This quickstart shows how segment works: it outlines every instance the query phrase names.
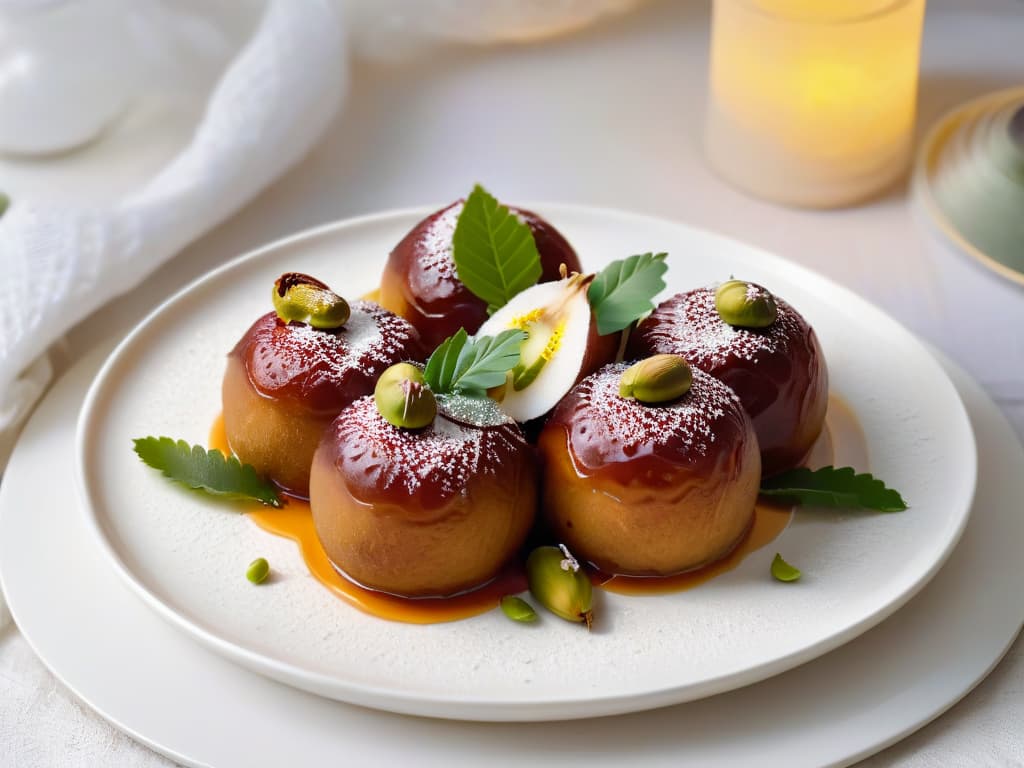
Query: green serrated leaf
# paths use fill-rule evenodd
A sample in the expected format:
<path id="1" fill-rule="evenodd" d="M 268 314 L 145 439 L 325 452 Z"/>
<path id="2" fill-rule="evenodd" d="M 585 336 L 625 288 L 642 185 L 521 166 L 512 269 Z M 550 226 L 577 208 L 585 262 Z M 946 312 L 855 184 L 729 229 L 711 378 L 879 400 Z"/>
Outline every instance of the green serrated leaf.
<path id="1" fill-rule="evenodd" d="M 467 392 L 484 390 L 501 385 L 506 379 L 506 374 L 520 362 L 520 349 L 527 336 L 526 332 L 510 328 L 493 337 L 485 336 L 474 340 L 473 344 L 475 355 L 471 363 L 453 382 L 453 390 Z"/>
<path id="2" fill-rule="evenodd" d="M 457 222 L 453 237 L 453 256 L 459 280 L 475 295 L 486 302 L 490 313 L 503 306 L 516 294 L 537 283 L 542 273 L 540 257 L 531 229 L 478 184 L 466 199 Z"/>
<path id="3" fill-rule="evenodd" d="M 667 253 L 641 253 L 612 263 L 595 276 L 588 290 L 588 299 L 597 321 L 597 330 L 601 336 L 622 330 L 654 308 L 652 300 L 666 285 L 662 278 L 668 267 L 665 261 Z"/>
<path id="4" fill-rule="evenodd" d="M 199 445 L 191 446 L 183 440 L 175 441 L 167 437 L 147 437 L 134 440 L 134 450 L 145 464 L 160 471 L 167 477 L 190 488 L 233 499 L 255 500 L 270 506 L 281 507 L 281 502 L 273 485 L 259 476 L 253 466 L 241 463 L 234 456 L 226 457 L 219 450 L 213 449 L 208 451 Z"/>
<path id="5" fill-rule="evenodd" d="M 804 468 L 798 468 L 764 480 L 760 490 L 762 495 L 792 498 L 799 504 L 832 507 L 864 508 L 884 512 L 898 512 L 908 508 L 898 491 L 889 488 L 880 480 L 867 473 L 857 474 L 852 467 L 838 468 L 827 466 L 814 471 Z"/>
<path id="6" fill-rule="evenodd" d="M 800 570 L 791 565 L 782 558 L 781 554 L 777 552 L 770 566 L 772 577 L 781 582 L 793 582 L 798 580 L 802 574 Z"/>
<path id="7" fill-rule="evenodd" d="M 487 336 L 471 339 L 467 338 L 464 328 L 442 343 L 427 361 L 424 375 L 428 385 L 436 395 L 455 393 L 482 395 L 486 389 L 498 386 L 504 382 L 508 371 L 518 364 L 521 344 L 526 338 L 525 332 L 515 329 L 506 330 L 493 337 Z"/>
<path id="8" fill-rule="evenodd" d="M 430 356 L 424 369 L 424 379 L 435 395 L 446 392 L 454 374 L 458 359 L 469 338 L 464 328 L 460 328 L 455 334 L 441 343 Z"/>

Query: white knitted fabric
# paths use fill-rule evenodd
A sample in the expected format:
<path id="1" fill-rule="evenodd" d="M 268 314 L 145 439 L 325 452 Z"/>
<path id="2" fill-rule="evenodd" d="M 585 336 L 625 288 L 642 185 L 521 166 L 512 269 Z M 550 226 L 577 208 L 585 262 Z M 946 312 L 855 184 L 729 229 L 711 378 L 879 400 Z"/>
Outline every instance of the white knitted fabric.
<path id="1" fill-rule="evenodd" d="M 50 371 L 43 352 L 70 328 L 100 306 L 132 288 L 172 255 L 244 204 L 310 150 L 338 108 L 347 84 L 347 52 L 338 5 L 331 0 L 271 0 L 252 38 L 223 74 L 189 145 L 138 192 L 108 207 L 90 208 L 16 200 L 0 221 L 0 353 L 0 472 L 6 459 L 11 435 L 49 380 Z"/>
<path id="2" fill-rule="evenodd" d="M 537 39 L 577 29 L 607 15 L 624 12 L 641 0 L 488 0 L 482 3 L 465 0 L 271 0 L 252 39 L 223 75 L 191 143 L 140 191 L 114 205 L 92 209 L 17 199 L 0 222 L 0 374 L 0 474 L 6 462 L 19 426 L 50 380 L 51 369 L 44 352 L 70 328 L 103 304 L 132 288 L 177 251 L 235 211 L 300 158 L 320 136 L 343 97 L 347 80 L 348 38 L 361 55 L 384 58 L 413 54 L 425 46 L 453 40 L 482 44 Z M 40 6 L 51 0 L 0 0 L 0 5 Z M 350 20 L 351 36 L 342 35 L 341 9 Z"/>

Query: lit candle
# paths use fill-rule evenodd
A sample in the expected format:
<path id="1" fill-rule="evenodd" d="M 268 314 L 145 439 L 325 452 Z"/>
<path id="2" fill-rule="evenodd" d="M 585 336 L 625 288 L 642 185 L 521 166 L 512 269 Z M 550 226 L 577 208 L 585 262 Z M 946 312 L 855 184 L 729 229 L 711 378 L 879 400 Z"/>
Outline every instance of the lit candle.
<path id="1" fill-rule="evenodd" d="M 908 166 L 912 147 L 921 36 L 925 0 L 714 0 L 711 54 L 710 99 L 705 143 L 711 163 L 727 180 L 761 197 L 801 206 L 832 207 L 861 200 L 898 179 Z"/>

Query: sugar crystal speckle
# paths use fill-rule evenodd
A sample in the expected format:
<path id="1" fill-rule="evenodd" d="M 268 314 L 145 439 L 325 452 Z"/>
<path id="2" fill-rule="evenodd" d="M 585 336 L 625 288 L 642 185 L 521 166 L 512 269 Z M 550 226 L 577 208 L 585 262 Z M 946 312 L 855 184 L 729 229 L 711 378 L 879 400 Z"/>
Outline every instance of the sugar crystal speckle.
<path id="1" fill-rule="evenodd" d="M 492 475 L 499 471 L 507 458 L 530 448 L 518 426 L 513 423 L 484 429 L 462 425 L 439 415 L 430 426 L 419 431 L 394 428 L 379 415 L 372 397 L 363 397 L 343 412 L 332 426 L 339 449 L 339 463 L 344 465 L 349 476 L 359 475 L 366 486 L 385 492 L 399 486 L 412 496 L 426 483 L 437 486 L 441 496 L 448 497 L 463 492 L 471 478 L 479 474 Z"/>
<path id="2" fill-rule="evenodd" d="M 715 369 L 725 364 L 730 357 L 756 362 L 760 354 L 786 354 L 789 346 L 788 338 L 802 336 L 802 326 L 798 315 L 788 304 L 776 298 L 778 312 L 776 322 L 765 328 L 750 329 L 733 327 L 721 319 L 715 307 L 715 287 L 704 287 L 676 295 L 662 303 L 643 324 L 640 332 L 650 349 L 683 355 L 691 364 L 706 370 Z"/>
<path id="3" fill-rule="evenodd" d="M 674 402 L 652 406 L 618 396 L 621 375 L 629 366 L 628 362 L 606 366 L 582 382 L 570 395 L 575 401 L 574 411 L 587 410 L 587 419 L 573 419 L 573 443 L 579 453 L 583 445 L 614 446 L 615 459 L 622 462 L 644 451 L 673 443 L 680 458 L 690 455 L 704 457 L 708 454 L 719 430 L 743 418 L 738 398 L 730 388 L 698 369 L 693 369 L 693 381 L 689 392 Z"/>

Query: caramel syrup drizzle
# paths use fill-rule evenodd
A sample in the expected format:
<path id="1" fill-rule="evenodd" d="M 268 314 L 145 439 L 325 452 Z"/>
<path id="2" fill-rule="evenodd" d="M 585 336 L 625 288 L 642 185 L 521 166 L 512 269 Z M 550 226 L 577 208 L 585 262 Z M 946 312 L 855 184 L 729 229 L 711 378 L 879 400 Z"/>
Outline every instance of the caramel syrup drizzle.
<path id="1" fill-rule="evenodd" d="M 270 533 L 296 542 L 311 575 L 342 600 L 367 613 L 389 620 L 421 624 L 446 622 L 469 618 L 494 609 L 504 595 L 520 593 L 527 589 L 525 575 L 517 567 L 509 567 L 487 585 L 468 593 L 446 598 L 405 598 L 361 587 L 338 573 L 327 556 L 316 533 L 308 501 L 282 494 L 283 507 L 277 509 L 254 502 L 243 507 L 247 515 L 256 525 Z M 231 455 L 222 416 L 218 416 L 211 429 L 209 446 Z"/>
<path id="2" fill-rule="evenodd" d="M 244 506 L 249 518 L 267 532 L 295 541 L 312 576 L 342 600 L 365 612 L 388 620 L 422 624 L 448 622 L 472 617 L 496 608 L 502 596 L 524 592 L 527 588 L 522 563 L 511 563 L 491 582 L 471 592 L 447 598 L 405 598 L 361 587 L 338 573 L 329 560 L 316 534 L 308 501 L 284 495 L 281 509 L 254 503 Z M 607 591 L 628 595 L 652 595 L 672 593 L 691 589 L 739 566 L 748 555 L 768 545 L 787 527 L 793 516 L 793 507 L 760 499 L 756 505 L 753 523 L 745 536 L 728 556 L 699 569 L 668 577 L 636 577 L 591 572 L 594 584 Z M 855 436 L 843 461 L 855 466 L 867 466 L 866 444 L 854 414 L 845 403 L 833 396 L 830 400 L 825 431 L 806 462 L 813 467 L 832 462 L 836 452 L 832 437 L 835 422 Z M 210 430 L 209 446 L 231 455 L 222 419 L 219 415 Z"/>

